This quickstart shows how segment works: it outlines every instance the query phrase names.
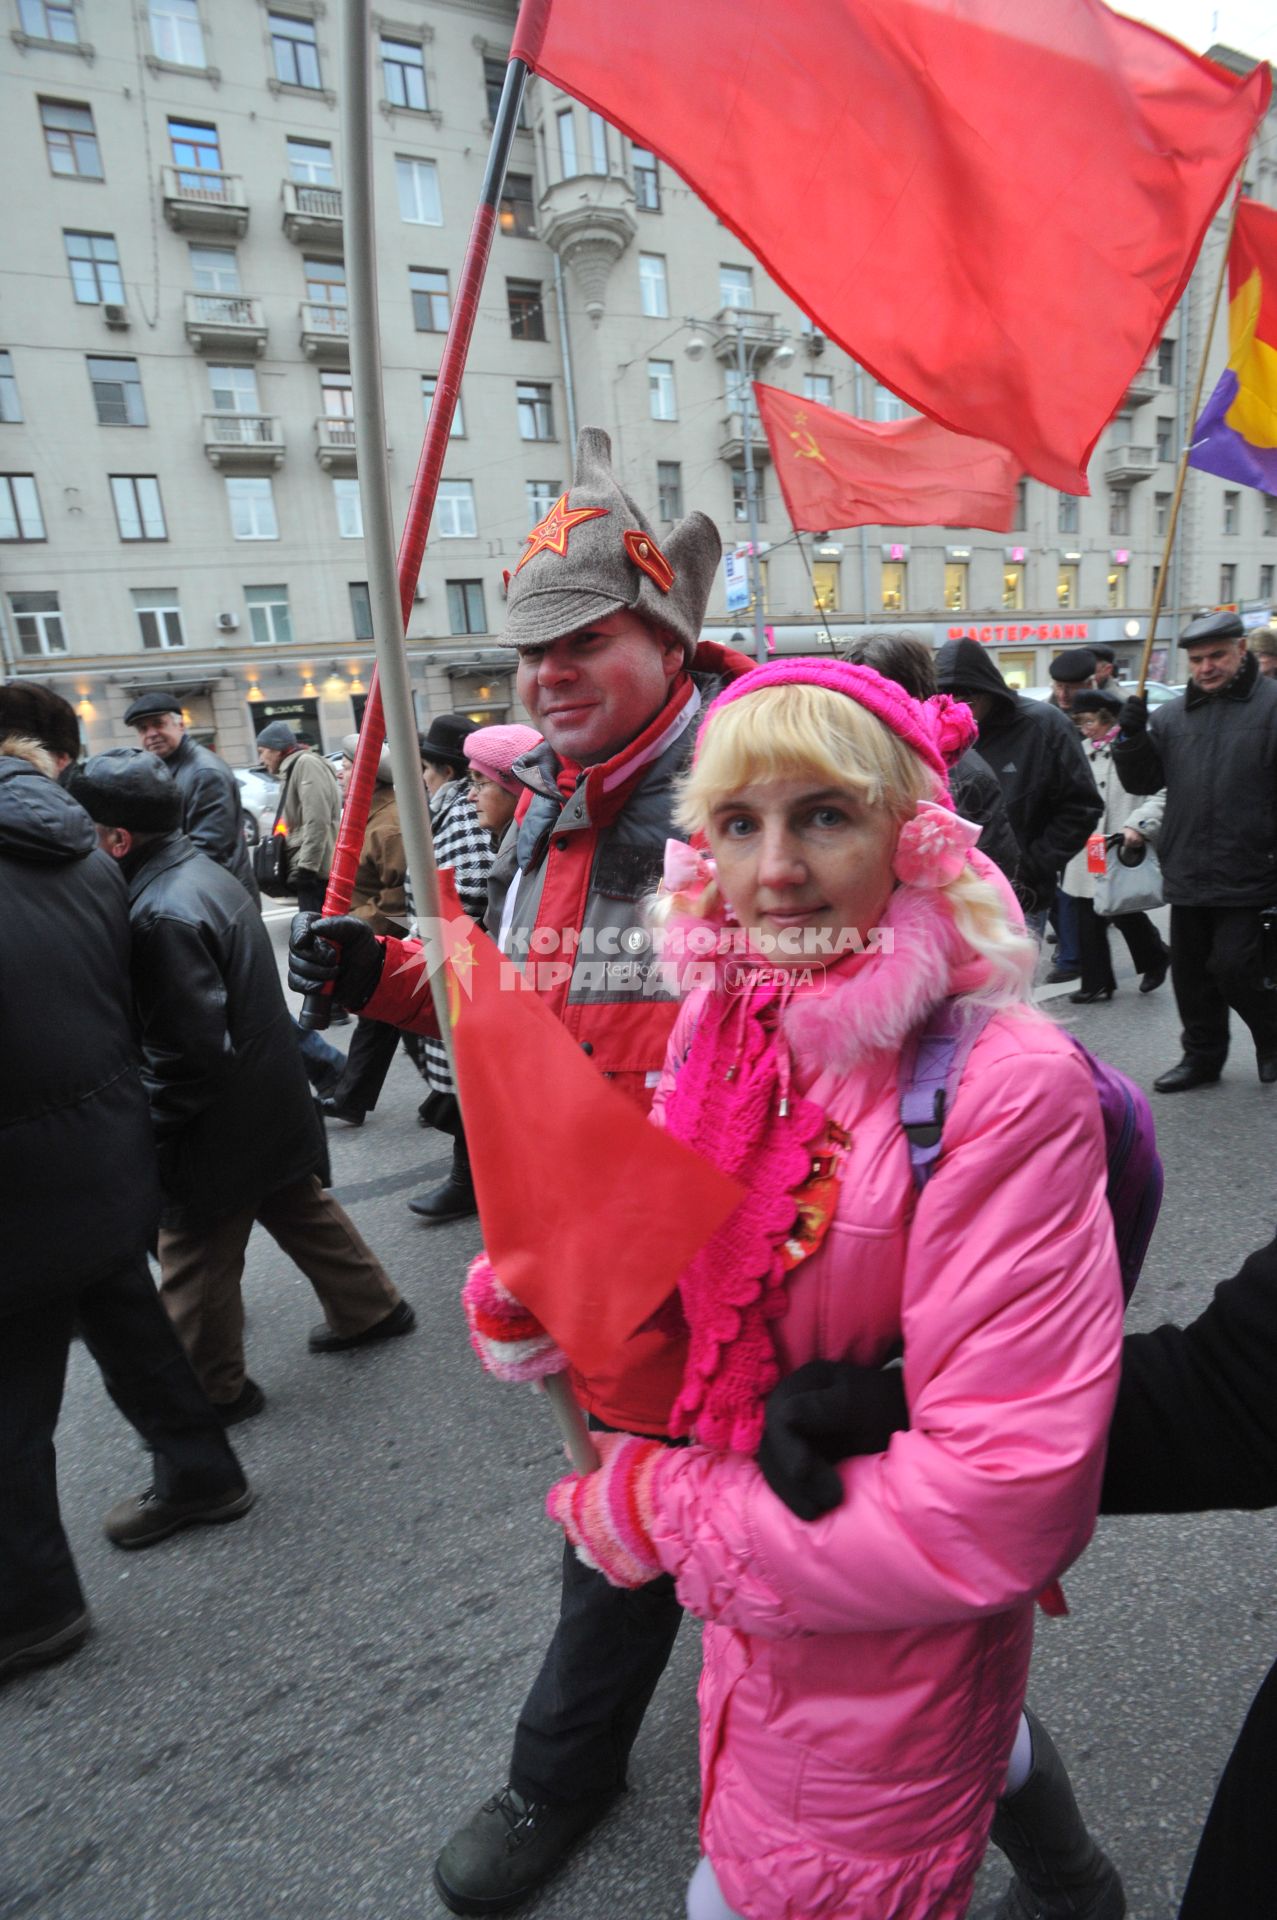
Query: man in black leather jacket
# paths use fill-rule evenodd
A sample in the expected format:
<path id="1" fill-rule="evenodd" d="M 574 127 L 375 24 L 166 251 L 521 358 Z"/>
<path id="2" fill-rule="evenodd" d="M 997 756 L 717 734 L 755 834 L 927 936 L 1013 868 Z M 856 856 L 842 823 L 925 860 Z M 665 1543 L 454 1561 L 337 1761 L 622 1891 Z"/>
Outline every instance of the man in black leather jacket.
<path id="1" fill-rule="evenodd" d="M 137 697 L 125 711 L 125 724 L 136 729 L 142 749 L 161 757 L 180 790 L 182 802 L 181 828 L 196 847 L 236 877 L 255 901 L 260 900 L 243 831 L 243 809 L 238 784 L 232 771 L 218 755 L 189 738 L 172 693 L 163 689 Z"/>

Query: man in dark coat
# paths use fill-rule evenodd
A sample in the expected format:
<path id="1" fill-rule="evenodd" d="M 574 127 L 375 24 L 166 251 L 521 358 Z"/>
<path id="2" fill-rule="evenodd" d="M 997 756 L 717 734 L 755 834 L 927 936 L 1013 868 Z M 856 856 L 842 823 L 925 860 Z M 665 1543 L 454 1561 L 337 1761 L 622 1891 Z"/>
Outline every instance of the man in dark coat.
<path id="1" fill-rule="evenodd" d="M 965 639 L 945 643 L 935 655 L 938 686 L 970 704 L 979 728 L 977 748 L 997 776 L 1020 854 L 1017 883 L 1030 922 L 1039 933 L 1055 895 L 1060 872 L 1069 859 L 1083 848 L 1101 813 L 1101 803 L 1074 724 L 1055 707 L 1012 692 L 988 653 L 978 642 Z"/>
<path id="2" fill-rule="evenodd" d="M 237 878 L 256 902 L 259 897 L 242 825 L 243 806 L 234 773 L 218 755 L 190 739 L 172 693 L 162 690 L 138 696 L 124 713 L 125 724 L 136 729 L 142 749 L 161 757 L 176 782 L 182 797 L 181 828 L 194 845 Z"/>
<path id="3" fill-rule="evenodd" d="M 92 824 L 55 778 L 80 750 L 76 716 L 65 701 L 43 688 L 0 686 L 0 1177 L 4 1194 L 4 1258 L 0 1265 L 0 1679 L 71 1653 L 89 1632 L 89 1613 L 59 1514 L 54 1439 L 73 1330 L 77 1325 L 113 1399 L 154 1453 L 154 1487 L 112 1509 L 105 1530 L 119 1546 L 143 1547 L 184 1525 L 237 1519 L 253 1502 L 243 1472 L 176 1339 L 150 1279 L 145 1253 L 159 1201 L 150 1129 L 132 1025 L 127 904 L 121 876 L 98 852 Z"/>
<path id="4" fill-rule="evenodd" d="M 163 762 L 152 754 L 125 749 L 92 757 L 74 783 L 75 795 L 99 826 L 99 844 L 120 864 L 127 886 L 133 942 L 132 983 L 141 1029 L 146 1088 L 164 1192 L 158 1245 L 163 1298 L 200 1381 L 228 1424 L 262 1411 L 265 1396 L 245 1372 L 240 1284 L 251 1226 L 259 1221 L 308 1277 L 324 1308 L 326 1321 L 309 1335 L 310 1350 L 325 1353 L 362 1346 L 411 1331 L 416 1317 L 321 1179 L 326 1154 L 265 926 L 242 887 L 178 830 L 182 799 Z"/>
<path id="5" fill-rule="evenodd" d="M 1229 1049 L 1229 1008 L 1235 1009 L 1252 1033 L 1261 1083 L 1277 1083 L 1277 992 L 1266 986 L 1260 910 L 1277 902 L 1277 683 L 1260 674 L 1238 614 L 1210 614 L 1189 624 L 1181 637 L 1192 681 L 1182 698 L 1162 705 L 1150 719 L 1145 702 L 1133 695 L 1123 704 L 1112 760 L 1124 788 L 1139 795 L 1166 791 L 1166 809 L 1157 843 L 1170 919 L 1172 984 L 1182 1024 L 1182 1059 L 1153 1083 L 1161 1092 L 1176 1092 L 1219 1081 Z"/>

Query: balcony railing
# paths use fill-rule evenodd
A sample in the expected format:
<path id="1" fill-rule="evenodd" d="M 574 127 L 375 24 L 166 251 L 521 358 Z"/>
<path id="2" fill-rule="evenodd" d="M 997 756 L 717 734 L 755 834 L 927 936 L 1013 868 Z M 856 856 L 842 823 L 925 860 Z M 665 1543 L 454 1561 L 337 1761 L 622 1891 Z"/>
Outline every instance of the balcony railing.
<path id="1" fill-rule="evenodd" d="M 301 307 L 301 346 L 307 357 L 314 360 L 333 359 L 344 362 L 349 356 L 349 308 L 343 304 L 314 302 L 302 302 Z"/>
<path id="2" fill-rule="evenodd" d="M 744 462 L 746 423 L 743 413 L 739 410 L 728 412 L 723 421 L 723 437 L 719 446 L 719 457 L 733 466 L 742 466 Z M 751 410 L 748 426 L 750 434 L 753 465 L 758 469 L 770 460 L 770 446 L 755 413 Z"/>
<path id="3" fill-rule="evenodd" d="M 340 241 L 342 217 L 342 194 L 340 188 L 287 180 L 283 182 L 283 226 L 287 238 L 297 244 L 330 244 Z"/>
<path id="4" fill-rule="evenodd" d="M 1145 403 L 1156 396 L 1160 387 L 1160 379 L 1157 361 L 1155 357 L 1144 363 L 1132 378 L 1127 390 L 1125 402 L 1128 407 L 1136 407 Z"/>
<path id="5" fill-rule="evenodd" d="M 316 457 L 326 472 L 354 473 L 356 466 L 356 433 L 354 420 L 343 416 L 320 415 L 314 422 L 317 440 Z"/>
<path id="6" fill-rule="evenodd" d="M 185 332 L 196 350 L 230 348 L 242 350 L 246 347 L 258 356 L 264 351 L 268 333 L 261 301 L 248 296 L 195 292 L 185 295 Z"/>
<path id="7" fill-rule="evenodd" d="M 162 169 L 162 186 L 165 216 L 169 224 L 177 231 L 242 234 L 246 230 L 249 210 L 241 176 L 220 171 L 185 168 L 166 165 Z"/>
<path id="8" fill-rule="evenodd" d="M 1113 485 L 1128 485 L 1151 476 L 1155 472 L 1156 456 L 1154 447 L 1126 444 L 1121 444 L 1108 448 L 1104 457 L 1105 478 Z"/>
<path id="9" fill-rule="evenodd" d="M 205 453 L 214 467 L 280 467 L 283 461 L 285 447 L 279 416 L 222 411 L 203 415 Z"/>

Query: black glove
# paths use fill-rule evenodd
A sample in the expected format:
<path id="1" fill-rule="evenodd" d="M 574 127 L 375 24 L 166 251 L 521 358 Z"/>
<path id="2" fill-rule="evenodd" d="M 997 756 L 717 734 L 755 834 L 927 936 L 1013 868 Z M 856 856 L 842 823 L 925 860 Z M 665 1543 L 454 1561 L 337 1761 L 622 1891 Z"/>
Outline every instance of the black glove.
<path id="1" fill-rule="evenodd" d="M 1138 695 L 1131 695 L 1126 698 L 1119 710 L 1118 723 L 1120 731 L 1124 737 L 1130 738 L 1148 731 L 1148 711 L 1146 699 Z"/>
<path id="2" fill-rule="evenodd" d="M 814 1360 L 780 1382 L 768 1398 L 758 1464 L 771 1490 L 802 1520 L 812 1521 L 840 1504 L 844 1489 L 833 1464 L 851 1456 L 885 1451 L 892 1433 L 909 1425 L 901 1370 L 861 1367 L 851 1363 Z"/>
<path id="3" fill-rule="evenodd" d="M 326 917 L 307 912 L 295 913 L 290 926 L 288 983 L 293 991 L 305 994 L 333 983 L 333 997 L 338 1004 L 355 1012 L 370 999 L 379 983 L 384 962 L 384 947 L 365 921 L 353 915 Z"/>

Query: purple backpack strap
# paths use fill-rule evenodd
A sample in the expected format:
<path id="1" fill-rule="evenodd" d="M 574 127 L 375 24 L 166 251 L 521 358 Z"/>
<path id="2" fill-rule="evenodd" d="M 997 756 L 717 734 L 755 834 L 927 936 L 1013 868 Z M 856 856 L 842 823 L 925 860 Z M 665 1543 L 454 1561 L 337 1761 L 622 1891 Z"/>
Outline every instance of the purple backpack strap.
<path id="1" fill-rule="evenodd" d="M 921 1191 L 934 1170 L 941 1151 L 944 1120 L 951 1107 L 969 1054 L 991 1016 L 988 1009 L 960 1009 L 954 1000 L 940 1002 L 902 1050 L 899 1076 L 901 1125 L 906 1137 L 915 1185 Z"/>

